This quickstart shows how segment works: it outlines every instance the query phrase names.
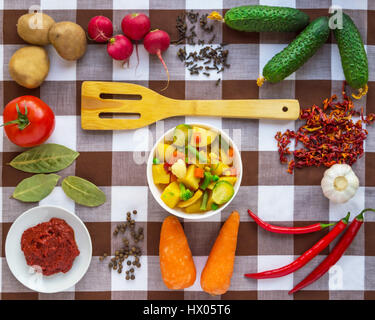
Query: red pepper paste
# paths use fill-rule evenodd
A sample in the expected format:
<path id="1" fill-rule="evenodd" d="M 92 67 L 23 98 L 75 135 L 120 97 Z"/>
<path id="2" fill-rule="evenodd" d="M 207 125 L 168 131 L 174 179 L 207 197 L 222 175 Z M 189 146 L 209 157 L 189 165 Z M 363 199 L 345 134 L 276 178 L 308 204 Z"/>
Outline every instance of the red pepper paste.
<path id="1" fill-rule="evenodd" d="M 60 272 L 66 273 L 70 270 L 76 257 L 80 254 L 80 252 L 75 241 L 74 232 L 72 228 L 62 219 L 56 218 L 52 218 L 50 221 L 39 224 L 24 231 L 21 240 L 21 248 L 25 256 L 27 264 L 33 267 L 40 267 L 44 276 L 48 276 Z"/>

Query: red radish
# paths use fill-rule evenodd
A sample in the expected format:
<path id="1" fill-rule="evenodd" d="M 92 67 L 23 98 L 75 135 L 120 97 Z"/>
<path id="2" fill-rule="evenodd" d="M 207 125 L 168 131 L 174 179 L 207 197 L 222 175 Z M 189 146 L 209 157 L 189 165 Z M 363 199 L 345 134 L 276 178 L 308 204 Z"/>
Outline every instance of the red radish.
<path id="1" fill-rule="evenodd" d="M 132 13 L 134 14 L 129 14 L 124 17 L 121 23 L 122 30 L 124 34 L 128 37 L 133 40 L 140 40 L 149 32 L 150 28 L 150 21 L 148 16 L 144 14 L 140 13 Z"/>
<path id="2" fill-rule="evenodd" d="M 168 69 L 161 55 L 161 53 L 168 49 L 168 48 L 170 44 L 170 36 L 164 31 L 157 29 L 151 31 L 145 36 L 144 41 L 144 46 L 147 51 L 151 54 L 156 54 L 159 59 L 163 65 L 165 69 L 167 74 L 168 80 L 166 87 L 161 90 L 162 91 L 163 91 L 168 88 L 170 78 Z"/>
<path id="3" fill-rule="evenodd" d="M 104 16 L 96 16 L 90 19 L 88 26 L 88 33 L 90 38 L 95 41 L 101 43 L 106 42 L 112 37 L 113 33 L 113 25 L 110 19 Z"/>
<path id="4" fill-rule="evenodd" d="M 127 61 L 130 57 L 133 51 L 133 45 L 129 39 L 123 35 L 115 35 L 115 36 L 109 39 L 107 46 L 107 51 L 108 53 L 113 59 Z"/>
<path id="5" fill-rule="evenodd" d="M 136 41 L 135 45 L 136 49 L 137 63 L 137 68 L 139 63 L 138 44 L 137 42 L 143 38 L 150 30 L 150 21 L 148 16 L 144 14 L 140 13 L 133 13 L 125 16 L 121 23 L 121 27 L 124 34 L 132 40 Z"/>

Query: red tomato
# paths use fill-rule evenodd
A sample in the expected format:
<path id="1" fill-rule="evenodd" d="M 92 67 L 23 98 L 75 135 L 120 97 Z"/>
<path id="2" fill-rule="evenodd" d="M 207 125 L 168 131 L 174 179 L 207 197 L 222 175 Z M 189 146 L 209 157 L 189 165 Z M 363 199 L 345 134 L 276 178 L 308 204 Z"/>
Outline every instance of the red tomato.
<path id="1" fill-rule="evenodd" d="M 3 113 L 4 129 L 10 141 L 19 146 L 24 147 L 31 147 L 42 144 L 44 142 L 49 138 L 53 131 L 55 126 L 55 117 L 53 112 L 47 104 L 38 98 L 33 96 L 21 96 L 9 102 L 6 106 Z"/>

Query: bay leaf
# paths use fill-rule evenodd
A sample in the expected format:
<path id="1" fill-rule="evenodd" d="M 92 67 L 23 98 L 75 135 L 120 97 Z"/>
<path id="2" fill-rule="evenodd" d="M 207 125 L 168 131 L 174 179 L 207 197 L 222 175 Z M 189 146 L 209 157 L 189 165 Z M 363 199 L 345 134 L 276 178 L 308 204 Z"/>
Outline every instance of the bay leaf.
<path id="1" fill-rule="evenodd" d="M 9 164 L 13 167 L 17 169 L 25 172 L 34 173 L 45 173 L 56 172 L 61 170 L 71 165 L 74 160 L 79 156 L 79 153 L 66 147 L 62 145 L 50 143 L 51 144 L 45 144 L 35 147 L 24 152 L 15 157 Z"/>
<path id="2" fill-rule="evenodd" d="M 103 204 L 106 200 L 106 196 L 103 191 L 94 184 L 89 181 L 79 177 L 75 176 L 67 176 L 62 182 L 62 188 L 66 195 L 77 203 L 86 206 L 91 207 L 95 207 Z"/>
<path id="3" fill-rule="evenodd" d="M 23 202 L 37 202 L 43 199 L 51 193 L 61 176 L 54 174 L 37 174 L 25 179 L 20 182 L 16 187 L 14 191 L 12 197 Z"/>

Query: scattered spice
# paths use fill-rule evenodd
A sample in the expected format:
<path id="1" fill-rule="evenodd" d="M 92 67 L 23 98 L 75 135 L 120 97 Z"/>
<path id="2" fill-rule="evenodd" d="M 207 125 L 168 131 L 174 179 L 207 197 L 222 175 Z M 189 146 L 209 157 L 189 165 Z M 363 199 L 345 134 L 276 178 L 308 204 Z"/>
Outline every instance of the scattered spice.
<path id="1" fill-rule="evenodd" d="M 131 238 L 134 242 L 131 246 L 128 237 L 122 237 L 122 247 L 115 250 L 114 255 L 108 265 L 109 269 L 116 270 L 120 275 L 123 270 L 123 263 L 127 258 L 126 265 L 130 267 L 133 265 L 139 268 L 141 266 L 139 257 L 142 255 L 142 249 L 135 245 L 135 244 L 144 239 L 143 228 L 139 227 L 137 231 L 134 231 L 136 223 L 136 221 L 131 217 L 132 212 L 136 216 L 138 210 L 134 210 L 126 214 L 127 218 L 127 222 L 119 224 L 115 227 L 113 234 L 115 237 L 120 232 L 125 234 L 128 226 L 129 226 Z M 126 280 L 135 280 L 134 269 L 132 266 L 130 269 L 125 271 L 126 276 L 125 277 Z M 99 261 L 103 261 L 109 254 L 105 253 L 99 257 Z M 130 277 L 129 273 L 134 273 Z M 134 257 L 133 261 L 130 257 Z"/>
<path id="2" fill-rule="evenodd" d="M 227 61 L 229 51 L 224 49 L 225 44 L 213 45 L 217 34 L 213 34 L 209 40 L 207 46 L 205 39 L 197 39 L 196 26 L 199 20 L 199 26 L 203 33 L 212 33 L 214 30 L 214 24 L 210 24 L 207 19 L 208 14 L 204 14 L 200 16 L 199 12 L 189 11 L 190 12 L 185 12 L 178 16 L 176 20 L 176 26 L 178 33 L 178 39 L 172 42 L 176 44 L 182 44 L 185 42 L 190 45 L 199 45 L 204 47 L 199 50 L 191 52 L 187 54 L 185 46 L 179 49 L 176 56 L 184 63 L 191 75 L 198 75 L 202 72 L 205 76 L 210 77 L 210 71 L 215 71 L 219 73 L 223 72 L 225 68 L 229 68 L 230 66 Z M 218 86 L 221 80 L 221 79 L 218 79 L 214 85 Z M 193 26 L 188 26 L 187 22 Z"/>
<path id="3" fill-rule="evenodd" d="M 356 111 L 353 103 L 349 96 L 346 95 L 344 81 L 342 92 L 343 98 L 343 102 L 336 102 L 337 96 L 333 95 L 331 98 L 323 100 L 323 106 L 321 107 L 314 105 L 310 108 L 301 110 L 300 119 L 305 120 L 305 124 L 300 127 L 297 131 L 288 130 L 284 133 L 278 132 L 275 137 L 278 143 L 278 149 L 281 163 L 288 163 L 288 173 L 292 174 L 295 168 L 309 167 L 314 166 L 319 167 L 323 165 L 329 167 L 337 163 L 352 165 L 364 154 L 363 142 L 367 137 L 368 131 L 362 127 L 362 124 L 371 125 L 375 120 L 375 114 L 363 115 L 363 107 L 360 112 Z M 288 149 L 293 138 L 295 141 L 296 148 L 299 142 L 304 146 L 292 152 Z M 361 116 L 357 122 L 353 121 L 353 116 Z M 294 159 L 288 161 L 288 156 L 293 154 Z"/>

